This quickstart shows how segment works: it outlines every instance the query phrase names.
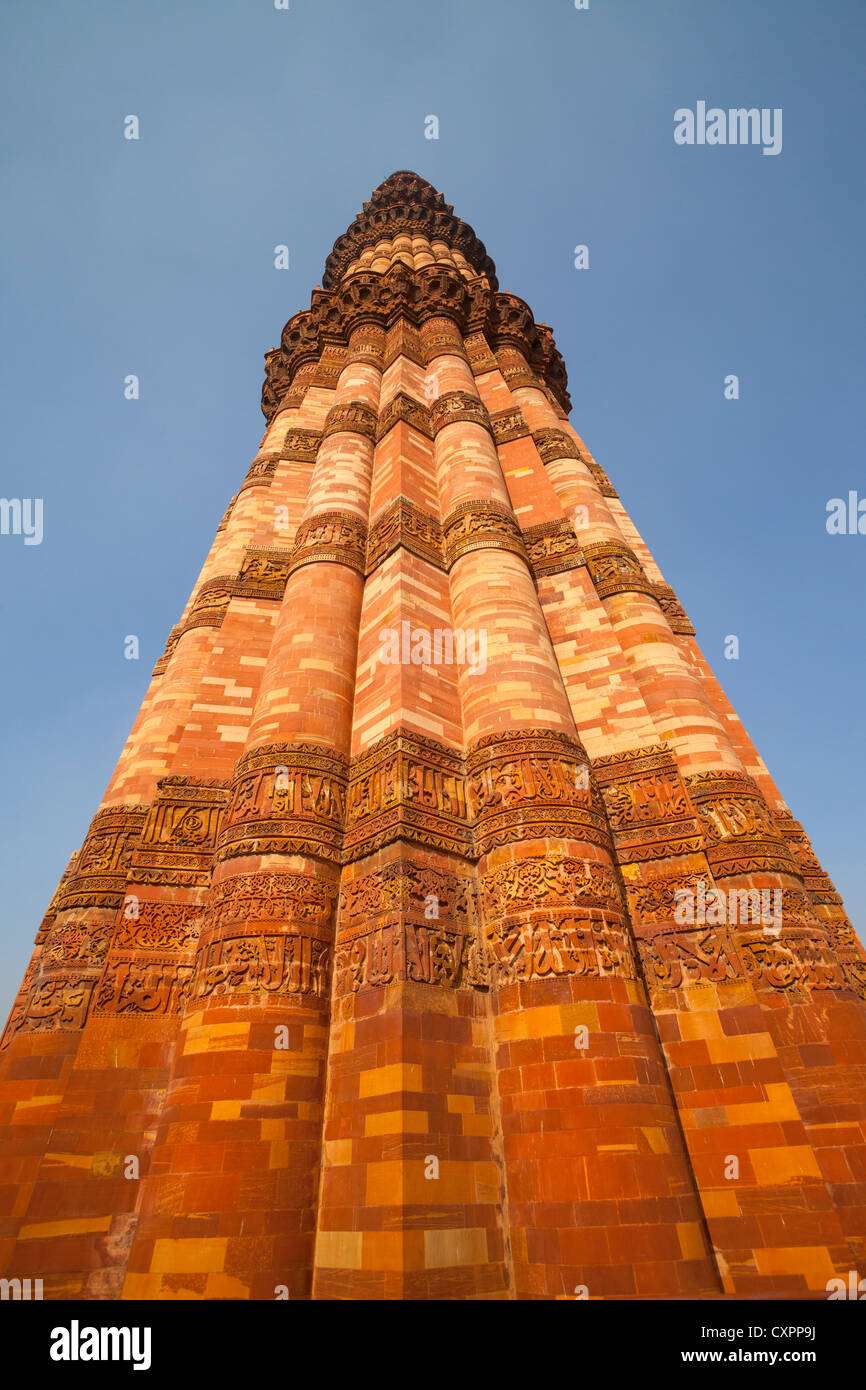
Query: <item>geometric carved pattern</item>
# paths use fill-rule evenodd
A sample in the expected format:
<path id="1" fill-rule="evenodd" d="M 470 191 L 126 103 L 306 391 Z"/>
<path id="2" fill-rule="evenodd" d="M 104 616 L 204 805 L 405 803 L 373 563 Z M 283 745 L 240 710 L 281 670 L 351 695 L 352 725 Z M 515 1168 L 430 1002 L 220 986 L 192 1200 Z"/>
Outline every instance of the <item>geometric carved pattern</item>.
<path id="1" fill-rule="evenodd" d="M 223 814 L 230 795 L 228 786 L 224 783 L 185 777 L 165 777 L 158 782 L 157 794 L 150 809 L 129 866 L 128 881 L 130 885 L 159 885 L 189 888 L 206 887 L 209 882 L 213 855 L 217 844 Z"/>
<path id="2" fill-rule="evenodd" d="M 488 412 L 479 398 L 471 393 L 459 390 L 444 393 L 433 400 L 430 410 L 430 419 L 433 435 L 437 435 L 445 426 L 458 422 L 467 422 L 483 427 L 492 437 L 493 429 Z"/>
<path id="3" fill-rule="evenodd" d="M 364 402 L 352 401 L 333 406 L 327 415 L 321 436 L 323 440 L 336 433 L 350 432 L 358 433 L 375 442 L 378 421 L 377 412 Z"/>
<path id="4" fill-rule="evenodd" d="M 55 907 L 58 913 L 74 908 L 119 906 L 124 893 L 134 849 L 140 838 L 148 808 L 144 806 L 120 806 L 100 810 L 94 817 L 79 855 L 75 872 L 64 885 Z"/>
<path id="5" fill-rule="evenodd" d="M 429 438 L 432 434 L 429 409 L 404 391 L 399 391 L 379 412 L 376 437 L 379 441 L 396 423 L 401 421 L 413 427 Z"/>
<path id="6" fill-rule="evenodd" d="M 235 875 L 213 884 L 202 923 L 200 945 L 188 997 L 190 1007 L 201 1007 L 201 1000 L 232 998 L 235 1003 L 249 1003 L 252 997 L 299 995 L 327 996 L 330 964 L 330 928 L 334 894 L 327 882 L 309 874 L 266 871 Z"/>
<path id="7" fill-rule="evenodd" d="M 499 446 L 519 438 L 530 436 L 530 431 L 522 411 L 518 409 L 508 409 L 495 414 L 490 417 L 494 438 Z"/>

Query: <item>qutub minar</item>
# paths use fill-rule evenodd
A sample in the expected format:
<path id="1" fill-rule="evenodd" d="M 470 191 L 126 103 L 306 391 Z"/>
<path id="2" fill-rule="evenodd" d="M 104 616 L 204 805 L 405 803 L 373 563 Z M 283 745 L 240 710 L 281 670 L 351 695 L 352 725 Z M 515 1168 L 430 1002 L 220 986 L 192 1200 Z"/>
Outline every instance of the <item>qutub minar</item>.
<path id="1" fill-rule="evenodd" d="M 603 471 L 569 423 L 566 373 L 551 332 L 518 297 L 500 292 L 486 247 L 425 180 L 403 171 L 382 183 L 329 256 L 322 284 L 266 357 L 265 434 L 163 655 L 100 808 L 52 899 L 2 1041 L 2 1274 L 42 1280 L 47 1299 L 506 1299 L 815 1296 L 866 1267 L 866 959 L 838 896 L 697 646 L 692 627 Z"/>

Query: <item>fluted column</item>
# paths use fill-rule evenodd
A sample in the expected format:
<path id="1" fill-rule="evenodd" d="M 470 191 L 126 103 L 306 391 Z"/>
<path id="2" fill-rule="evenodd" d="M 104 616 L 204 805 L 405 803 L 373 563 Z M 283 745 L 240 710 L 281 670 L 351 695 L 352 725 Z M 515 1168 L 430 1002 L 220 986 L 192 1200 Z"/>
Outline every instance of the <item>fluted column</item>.
<path id="1" fill-rule="evenodd" d="M 579 519 L 589 573 L 663 746 L 668 743 L 676 758 L 675 782 L 698 837 L 682 847 L 702 850 L 710 875 L 696 863 L 681 863 L 676 874 L 640 873 L 646 888 L 631 895 L 634 904 L 651 905 L 656 927 L 645 933 L 642 956 L 704 1204 L 728 1288 L 744 1292 L 772 1288 L 822 1289 L 862 1240 L 862 1204 L 855 1177 L 863 1164 L 861 1092 L 864 1023 L 859 1003 L 806 894 L 801 874 L 759 786 L 745 771 L 739 754 L 750 746 L 743 732 L 733 737 L 722 706 L 711 699 L 664 610 L 665 588 L 648 576 L 607 503 L 604 474 L 584 457 L 582 442 L 556 415 L 541 389 L 523 382 L 515 391 L 566 510 Z M 647 762 L 648 749 L 634 748 L 629 773 L 621 757 L 607 795 L 615 834 L 652 815 L 647 797 L 664 764 Z M 722 894 L 728 915 L 686 924 L 674 920 L 677 892 L 697 895 L 702 889 Z M 703 1001 L 689 987 L 689 979 L 714 982 L 721 1011 L 713 1022 L 705 1011 L 700 1024 L 687 1015 Z M 797 1189 L 802 1210 L 797 1241 L 773 1210 L 782 1193 Z M 719 1113 L 719 1101 L 727 1119 L 711 1146 L 690 1131 L 704 1110 Z M 734 1065 L 752 1083 L 745 1108 L 723 1106 Z M 804 1026 L 836 1066 L 796 1044 Z M 833 1212 L 824 1192 L 827 1181 L 850 1187 Z M 836 1127 L 833 1117 L 855 1104 L 855 1126 Z M 760 1011 L 739 1015 L 748 998 Z M 762 909 L 767 902 L 779 911 L 779 922 Z M 749 1039 L 729 1036 L 747 1026 Z"/>
<path id="2" fill-rule="evenodd" d="M 566 697 L 488 422 L 467 361 L 449 354 L 430 364 L 438 391 L 436 454 L 454 617 L 459 627 L 487 632 L 487 670 L 460 676 L 468 772 L 492 995 L 515 1289 L 517 1298 L 574 1297 L 577 1289 L 595 1297 L 707 1291 L 718 1287 L 649 1009 L 641 987 L 602 805 Z M 557 1219 L 539 1221 L 545 1203 Z"/>
<path id="3" fill-rule="evenodd" d="M 357 328 L 324 425 L 302 518 L 290 557 L 289 575 L 243 754 L 235 769 L 164 1110 L 124 1296 L 275 1298 L 282 1287 L 292 1299 L 310 1295 L 332 951 L 333 914 L 337 893 L 373 442 L 381 365 L 367 350 L 369 334 Z"/>

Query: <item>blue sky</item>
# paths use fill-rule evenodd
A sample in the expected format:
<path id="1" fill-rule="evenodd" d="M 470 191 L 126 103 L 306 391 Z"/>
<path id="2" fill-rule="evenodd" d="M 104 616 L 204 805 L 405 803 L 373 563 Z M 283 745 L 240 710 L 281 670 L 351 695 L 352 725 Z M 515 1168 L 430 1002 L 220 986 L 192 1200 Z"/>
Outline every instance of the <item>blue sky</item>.
<path id="1" fill-rule="evenodd" d="M 160 655 L 224 511 L 258 446 L 263 355 L 321 278 L 325 257 L 374 186 L 396 168 L 413 168 L 433 182 L 487 244 L 503 288 L 522 296 L 553 329 L 569 370 L 574 423 L 608 473 L 696 626 L 699 641 L 859 926 L 866 906 L 861 789 L 866 779 L 862 606 L 866 537 L 826 534 L 827 500 L 866 488 L 862 439 L 864 7 L 861 0 L 820 5 L 799 0 L 592 0 L 586 12 L 566 0 L 368 0 L 295 0 L 282 12 L 269 0 L 149 0 L 149 4 L 7 0 L 0 15 L 3 139 L 3 459 L 0 496 L 44 498 L 43 544 L 0 535 L 2 808 L 0 812 L 0 1011 L 5 1015 L 31 951 L 32 938 L 67 858 L 81 843 Z M 783 152 L 768 158 L 756 147 L 676 146 L 673 112 L 697 104 L 783 109 Z M 141 661 L 123 659 L 125 635 L 139 635 Z M 126 374 L 140 375 L 141 400 L 124 400 Z M 723 659 L 724 637 L 740 636 L 740 661 Z M 740 376 L 740 400 L 723 399 L 726 374 Z M 140 117 L 140 141 L 122 138 L 126 115 Z M 589 245 L 590 269 L 573 269 L 575 244 Z M 274 270 L 276 244 L 290 246 L 290 270 Z M 424 139 L 427 115 L 439 116 L 439 140 Z"/>

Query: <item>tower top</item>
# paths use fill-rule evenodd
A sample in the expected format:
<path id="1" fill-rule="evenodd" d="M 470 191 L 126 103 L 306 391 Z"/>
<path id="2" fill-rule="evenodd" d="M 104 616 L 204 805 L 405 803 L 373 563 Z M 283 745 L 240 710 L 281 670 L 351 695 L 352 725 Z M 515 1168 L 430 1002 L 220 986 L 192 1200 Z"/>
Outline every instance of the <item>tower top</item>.
<path id="1" fill-rule="evenodd" d="M 335 289 L 348 265 L 356 259 L 364 248 L 401 234 L 416 235 L 443 241 L 453 249 L 459 250 L 476 273 L 487 277 L 492 290 L 498 289 L 495 266 L 485 247 L 470 225 L 454 215 L 453 206 L 445 202 L 444 195 L 414 171 L 400 169 L 388 176 L 373 192 L 346 232 L 338 238 L 327 260 L 322 285 L 325 290 Z"/>
<path id="2" fill-rule="evenodd" d="M 449 319 L 459 335 L 484 335 L 487 361 L 496 363 L 496 352 L 521 353 L 523 365 L 511 362 L 508 380 L 541 381 L 559 413 L 570 411 L 566 369 L 549 327 L 536 323 L 529 305 L 514 295 L 500 292 L 493 261 L 470 225 L 458 218 L 440 192 L 413 170 L 397 170 L 376 187 L 346 232 L 338 238 L 327 260 L 321 286 L 313 290 L 310 309 L 296 312 L 284 327 L 279 346 L 266 353 L 262 411 L 269 422 L 280 408 L 298 406 L 311 382 L 321 386 L 335 382 L 339 355 L 347 349 L 352 333 L 363 324 L 369 332 L 384 334 L 402 322 L 413 331 L 429 317 Z"/>

